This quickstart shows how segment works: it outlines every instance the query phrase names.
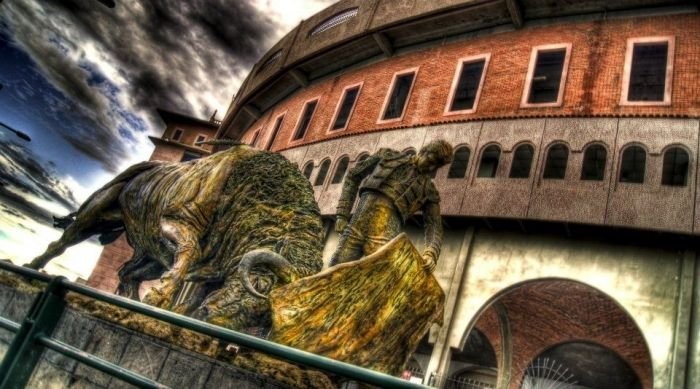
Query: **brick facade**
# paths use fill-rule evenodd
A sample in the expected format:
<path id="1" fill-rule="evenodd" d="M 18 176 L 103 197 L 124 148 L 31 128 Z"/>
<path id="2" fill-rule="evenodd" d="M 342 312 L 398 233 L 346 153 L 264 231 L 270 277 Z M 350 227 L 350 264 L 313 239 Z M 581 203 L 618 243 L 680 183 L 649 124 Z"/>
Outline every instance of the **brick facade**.
<path id="1" fill-rule="evenodd" d="M 700 31 L 700 14 L 681 15 L 644 17 L 547 25 L 464 40 L 396 56 L 311 85 L 299 91 L 269 110 L 247 130 L 242 139 L 250 141 L 255 131 L 263 128 L 262 142 L 268 143 L 276 116 L 286 112 L 284 123 L 271 149 L 277 151 L 347 135 L 398 128 L 462 121 L 505 118 L 544 117 L 638 117 L 700 117 L 700 71 L 696 65 L 700 60 L 700 45 L 696 44 Z M 620 102 L 627 38 L 671 35 L 676 38 L 671 106 L 621 106 Z M 520 108 L 532 47 L 558 43 L 570 43 L 572 48 L 562 107 Z M 473 114 L 443 115 L 459 58 L 487 53 L 491 56 L 479 102 Z M 385 124 L 376 123 L 395 72 L 418 67 L 416 80 L 403 120 Z M 346 130 L 329 133 L 328 129 L 345 86 L 365 82 Z M 305 137 L 297 141 L 290 141 L 305 102 L 318 97 L 319 103 Z"/>

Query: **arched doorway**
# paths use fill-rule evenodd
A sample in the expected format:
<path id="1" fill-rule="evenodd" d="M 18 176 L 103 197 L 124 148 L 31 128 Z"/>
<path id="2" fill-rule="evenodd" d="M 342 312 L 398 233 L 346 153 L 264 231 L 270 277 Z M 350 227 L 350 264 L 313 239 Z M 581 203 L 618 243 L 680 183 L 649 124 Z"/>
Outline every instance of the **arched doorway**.
<path id="1" fill-rule="evenodd" d="M 495 388 L 497 377 L 497 358 L 493 346 L 486 335 L 476 328 L 471 332 L 467 341 L 462 350 L 454 350 L 451 355 L 450 370 L 444 386 L 445 389 L 488 389 Z"/>
<path id="2" fill-rule="evenodd" d="M 579 389 L 592 388 L 641 389 L 641 383 L 638 376 L 625 360 L 613 350 L 599 344 L 588 342 L 573 341 L 560 344 L 547 349 L 530 362 L 524 373 L 522 379 L 521 388 L 538 388 L 542 387 Z"/>
<path id="3" fill-rule="evenodd" d="M 475 330 L 487 335 L 498 359 L 498 377 L 496 387 L 502 389 L 517 389 L 533 383 L 526 380 L 528 368 L 537 363 L 540 372 L 559 368 L 560 373 L 567 369 L 569 375 L 576 371 L 572 380 L 561 379 L 562 384 L 567 383 L 574 385 L 561 388 L 649 388 L 653 386 L 651 361 L 647 345 L 641 332 L 634 321 L 625 310 L 610 297 L 591 286 L 575 281 L 560 279 L 540 279 L 521 283 L 499 293 L 484 307 L 473 321 L 474 325 L 464 340 L 465 345 Z M 586 369 L 595 359 L 605 357 L 610 363 L 606 368 Z M 623 377 L 620 381 L 613 377 Z M 549 365 L 545 366 L 544 358 Z"/>

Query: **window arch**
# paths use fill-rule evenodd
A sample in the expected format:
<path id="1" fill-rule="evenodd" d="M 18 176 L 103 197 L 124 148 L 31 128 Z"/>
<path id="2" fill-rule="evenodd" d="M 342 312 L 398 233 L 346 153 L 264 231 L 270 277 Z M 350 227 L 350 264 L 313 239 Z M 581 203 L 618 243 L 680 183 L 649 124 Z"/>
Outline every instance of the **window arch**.
<path id="1" fill-rule="evenodd" d="M 316 35 L 346 22 L 355 17 L 358 13 L 359 8 L 357 7 L 346 9 L 326 19 L 313 28 L 309 35 L 312 36 Z"/>
<path id="2" fill-rule="evenodd" d="M 369 157 L 369 154 L 365 152 L 363 152 L 358 156 L 356 164 L 360 164 L 361 163 Z"/>
<path id="3" fill-rule="evenodd" d="M 530 173 L 532 163 L 534 155 L 534 150 L 533 146 L 526 144 L 522 144 L 515 149 L 513 156 L 513 160 L 511 165 L 511 169 L 509 175 L 510 178 L 528 178 Z"/>
<path id="4" fill-rule="evenodd" d="M 581 173 L 581 180 L 587 180 L 600 181 L 604 179 L 606 161 L 607 159 L 607 150 L 602 144 L 593 144 L 585 148 Z"/>
<path id="5" fill-rule="evenodd" d="M 322 186 L 324 183 L 330 167 L 330 163 L 331 163 L 330 159 L 326 159 L 321 163 L 319 171 L 314 183 L 314 186 Z"/>
<path id="6" fill-rule="evenodd" d="M 467 169 L 470 156 L 470 149 L 466 146 L 461 146 L 455 150 L 452 163 L 451 164 L 448 173 L 448 178 L 465 178 Z"/>
<path id="7" fill-rule="evenodd" d="M 478 172 L 477 177 L 495 178 L 499 162 L 501 151 L 500 147 L 496 145 L 492 145 L 485 148 L 482 153 Z"/>
<path id="8" fill-rule="evenodd" d="M 331 181 L 332 184 L 336 184 L 341 183 L 347 171 L 349 163 L 349 157 L 345 156 L 339 160 L 336 166 L 335 172 Z"/>
<path id="9" fill-rule="evenodd" d="M 565 179 L 568 160 L 569 150 L 567 146 L 561 143 L 557 143 L 549 148 L 545 164 L 543 176 L 544 179 Z"/>
<path id="10" fill-rule="evenodd" d="M 308 179 L 310 179 L 313 171 L 314 166 L 314 162 L 312 161 L 308 161 L 304 166 L 303 171 L 303 175 Z"/>
<path id="11" fill-rule="evenodd" d="M 644 181 L 646 160 L 646 151 L 641 147 L 636 145 L 628 147 L 623 151 L 620 168 L 619 182 L 634 183 L 643 183 Z"/>
<path id="12" fill-rule="evenodd" d="M 662 185 L 677 186 L 686 186 L 689 167 L 689 155 L 682 147 L 672 147 L 665 151 L 663 161 Z"/>

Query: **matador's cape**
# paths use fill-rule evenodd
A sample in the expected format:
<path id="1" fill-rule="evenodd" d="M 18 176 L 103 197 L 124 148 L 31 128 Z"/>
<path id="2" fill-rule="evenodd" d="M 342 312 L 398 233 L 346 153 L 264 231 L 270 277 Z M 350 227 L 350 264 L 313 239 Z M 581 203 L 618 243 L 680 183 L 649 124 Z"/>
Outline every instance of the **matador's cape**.
<path id="1" fill-rule="evenodd" d="M 442 324 L 444 298 L 444 292 L 433 275 L 422 268 L 422 258 L 403 232 L 376 252 L 360 260 L 335 266 L 313 276 L 307 277 L 274 290 L 270 295 L 273 325 L 270 340 L 293 347 L 392 375 L 401 373 L 418 344 L 432 323 Z"/>

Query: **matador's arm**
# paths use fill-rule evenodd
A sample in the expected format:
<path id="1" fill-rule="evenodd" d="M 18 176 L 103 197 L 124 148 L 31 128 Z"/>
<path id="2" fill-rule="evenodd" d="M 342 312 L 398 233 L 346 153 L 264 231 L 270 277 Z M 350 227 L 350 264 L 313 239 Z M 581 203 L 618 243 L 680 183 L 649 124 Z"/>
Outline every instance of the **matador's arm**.
<path id="1" fill-rule="evenodd" d="M 373 171 L 376 165 L 380 162 L 381 158 L 376 154 L 374 154 L 352 168 L 345 177 L 341 195 L 339 199 L 336 211 L 336 215 L 340 219 L 348 220 L 358 191 L 360 182 Z"/>
<path id="2" fill-rule="evenodd" d="M 433 201 L 426 202 L 422 209 L 425 226 L 425 248 L 423 253 L 423 257 L 425 261 L 424 267 L 428 270 L 433 271 L 436 265 L 441 249 L 443 235 L 442 218 L 441 220 L 439 200 L 437 202 Z"/>

